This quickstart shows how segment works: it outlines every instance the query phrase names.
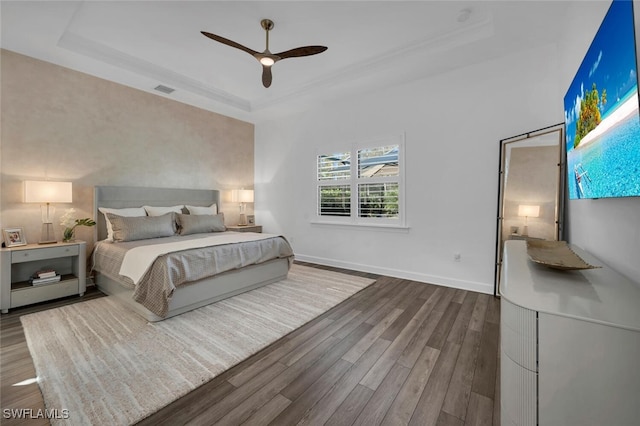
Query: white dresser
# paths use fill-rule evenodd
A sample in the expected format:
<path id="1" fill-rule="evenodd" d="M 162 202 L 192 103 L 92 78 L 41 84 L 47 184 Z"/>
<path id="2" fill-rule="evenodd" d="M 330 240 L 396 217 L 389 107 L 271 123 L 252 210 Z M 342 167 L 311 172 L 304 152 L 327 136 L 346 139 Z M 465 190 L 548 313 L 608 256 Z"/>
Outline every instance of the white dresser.
<path id="1" fill-rule="evenodd" d="M 587 262 L 604 268 L 578 271 L 561 271 L 548 268 L 530 261 L 527 254 L 525 241 L 506 241 L 500 287 L 501 301 L 501 415 L 502 425 L 616 425 L 640 425 L 640 287 L 604 265 L 592 256 L 574 246 L 574 251 Z"/>

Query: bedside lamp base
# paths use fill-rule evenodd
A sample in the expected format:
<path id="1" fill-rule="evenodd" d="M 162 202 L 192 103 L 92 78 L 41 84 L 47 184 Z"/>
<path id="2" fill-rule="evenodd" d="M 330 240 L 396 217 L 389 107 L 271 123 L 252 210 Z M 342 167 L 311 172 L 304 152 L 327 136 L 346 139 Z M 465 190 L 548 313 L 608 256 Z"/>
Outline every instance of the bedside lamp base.
<path id="1" fill-rule="evenodd" d="M 50 222 L 46 223 L 43 223 L 42 226 L 41 234 L 41 238 L 38 244 L 53 244 L 57 242 L 53 228 L 53 224 Z"/>

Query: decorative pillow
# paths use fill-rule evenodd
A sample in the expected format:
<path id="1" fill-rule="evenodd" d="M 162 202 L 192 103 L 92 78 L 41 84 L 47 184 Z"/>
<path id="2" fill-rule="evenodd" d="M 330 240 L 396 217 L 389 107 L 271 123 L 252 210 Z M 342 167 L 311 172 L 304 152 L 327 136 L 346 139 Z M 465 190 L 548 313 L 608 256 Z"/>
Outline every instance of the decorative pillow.
<path id="1" fill-rule="evenodd" d="M 180 228 L 179 233 L 182 235 L 186 235 L 199 233 L 220 232 L 226 231 L 226 228 L 224 224 L 224 218 L 222 214 L 211 215 L 177 214 L 177 221 Z"/>
<path id="2" fill-rule="evenodd" d="M 183 210 L 183 205 L 175 205 L 177 206 L 165 207 L 147 206 L 143 206 L 148 216 L 161 216 L 171 212 L 176 213 L 183 213 L 182 208 Z"/>
<path id="3" fill-rule="evenodd" d="M 190 214 L 195 215 L 214 215 L 218 214 L 217 205 L 215 203 L 208 207 L 194 206 L 187 205 L 186 207 Z"/>
<path id="4" fill-rule="evenodd" d="M 107 213 L 113 214 L 118 216 L 127 217 L 135 217 L 146 216 L 146 212 L 143 207 L 131 208 L 124 208 L 120 209 L 108 208 L 101 207 L 97 210 L 104 214 L 106 223 L 107 231 L 107 241 L 113 241 L 113 230 L 112 225 L 107 215 Z"/>
<path id="5" fill-rule="evenodd" d="M 174 226 L 175 222 L 174 217 L 174 213 L 170 213 L 160 216 L 126 217 L 115 215 L 111 213 L 106 214 L 112 224 L 113 230 L 113 240 L 117 242 L 121 242 L 155 238 L 166 237 L 175 235 Z"/>

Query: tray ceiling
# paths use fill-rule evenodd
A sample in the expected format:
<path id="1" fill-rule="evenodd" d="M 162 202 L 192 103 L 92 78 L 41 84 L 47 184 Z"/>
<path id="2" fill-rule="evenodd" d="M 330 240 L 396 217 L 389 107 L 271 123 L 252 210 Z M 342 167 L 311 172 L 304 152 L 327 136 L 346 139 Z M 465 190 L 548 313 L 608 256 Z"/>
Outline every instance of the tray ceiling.
<path id="1" fill-rule="evenodd" d="M 63 2 L 3 1 L 0 5 L 3 48 L 203 108 L 251 121 L 260 112 L 307 107 L 315 103 L 429 76 L 517 51 L 557 41 L 568 2 L 402 1 L 228 1 L 112 1 Z M 262 87 L 260 64 L 248 54 L 213 41 L 201 35 L 200 31 L 212 32 L 258 51 L 265 50 L 265 37 L 259 21 L 264 18 L 272 19 L 276 24 L 270 35 L 270 49 L 275 52 L 305 45 L 326 45 L 329 50 L 316 56 L 289 59 L 274 64 L 272 87 Z M 175 89 L 170 95 L 153 90 L 159 84 Z"/>

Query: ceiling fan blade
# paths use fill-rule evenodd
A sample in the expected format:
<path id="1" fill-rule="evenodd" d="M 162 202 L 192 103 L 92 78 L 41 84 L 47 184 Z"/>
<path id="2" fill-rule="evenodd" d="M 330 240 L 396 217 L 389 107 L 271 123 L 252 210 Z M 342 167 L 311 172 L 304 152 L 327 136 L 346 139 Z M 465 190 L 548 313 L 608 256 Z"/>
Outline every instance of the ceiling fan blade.
<path id="1" fill-rule="evenodd" d="M 306 46 L 302 47 L 296 48 L 276 54 L 274 55 L 280 57 L 280 59 L 284 59 L 293 57 L 297 57 L 308 56 L 318 54 L 323 52 L 327 50 L 327 46 Z"/>
<path id="2" fill-rule="evenodd" d="M 263 64 L 263 69 L 262 80 L 264 87 L 269 88 L 272 82 L 272 76 L 271 67 L 269 66 L 264 66 Z"/>
<path id="3" fill-rule="evenodd" d="M 327 50 L 327 46 L 304 46 L 288 50 L 274 55 L 269 49 L 269 31 L 273 29 L 274 25 L 273 21 L 267 19 L 263 19 L 260 24 L 266 33 L 266 49 L 262 52 L 258 52 L 226 38 L 204 31 L 200 31 L 203 35 L 213 40 L 244 51 L 253 56 L 261 63 L 263 68 L 262 81 L 265 88 L 271 87 L 272 82 L 272 75 L 271 66 L 276 62 L 282 59 L 315 55 L 323 52 Z"/>
<path id="4" fill-rule="evenodd" d="M 214 40 L 227 45 L 244 51 L 252 55 L 255 55 L 259 53 L 251 49 L 240 44 L 230 40 L 214 34 L 203 31 L 200 32 L 207 37 Z"/>

